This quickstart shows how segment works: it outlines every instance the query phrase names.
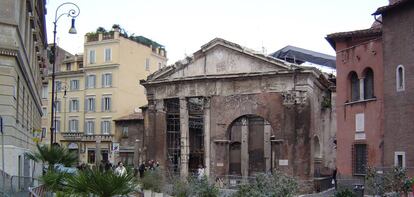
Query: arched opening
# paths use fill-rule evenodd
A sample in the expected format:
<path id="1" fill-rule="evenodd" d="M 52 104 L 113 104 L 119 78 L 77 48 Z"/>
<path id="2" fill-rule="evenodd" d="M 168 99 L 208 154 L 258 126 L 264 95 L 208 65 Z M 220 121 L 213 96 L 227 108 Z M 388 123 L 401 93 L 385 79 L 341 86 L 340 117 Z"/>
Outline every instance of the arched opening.
<path id="1" fill-rule="evenodd" d="M 352 71 L 349 75 L 350 84 L 351 90 L 350 95 L 351 93 L 351 101 L 358 101 L 360 97 L 360 93 L 359 82 L 358 76 L 356 72 Z"/>
<path id="2" fill-rule="evenodd" d="M 364 72 L 364 99 L 369 99 L 374 98 L 374 74 L 372 69 L 371 68 L 367 68 Z"/>
<path id="3" fill-rule="evenodd" d="M 67 146 L 67 147 L 69 151 L 70 152 L 75 155 L 76 155 L 79 160 L 79 149 L 78 144 L 74 143 L 69 143 Z"/>
<path id="4" fill-rule="evenodd" d="M 322 154 L 320 144 L 319 139 L 316 135 L 314 138 L 313 148 L 314 150 L 314 158 L 318 158 L 318 159 L 322 158 Z"/>
<path id="5" fill-rule="evenodd" d="M 403 65 L 399 65 L 396 70 L 396 85 L 397 91 L 401 91 L 405 90 L 405 70 Z"/>
<path id="6" fill-rule="evenodd" d="M 271 127 L 269 123 L 262 117 L 254 115 L 244 115 L 233 121 L 228 130 L 229 135 L 228 138 L 230 142 L 229 145 L 229 169 L 228 174 L 235 175 L 247 176 L 265 172 L 270 169 L 270 155 L 271 149 L 270 145 Z"/>

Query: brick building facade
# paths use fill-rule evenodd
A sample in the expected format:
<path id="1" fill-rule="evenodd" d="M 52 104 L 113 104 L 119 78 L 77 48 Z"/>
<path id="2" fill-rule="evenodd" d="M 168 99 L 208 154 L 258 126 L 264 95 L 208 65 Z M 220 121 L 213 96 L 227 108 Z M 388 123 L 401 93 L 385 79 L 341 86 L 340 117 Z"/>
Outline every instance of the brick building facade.
<path id="1" fill-rule="evenodd" d="M 413 54 L 414 48 L 414 42 L 412 38 L 414 34 L 413 28 L 414 20 L 414 1 L 402 0 L 378 9 L 373 15 L 381 15 L 383 23 L 383 32 L 382 36 L 383 42 L 384 70 L 384 115 L 385 119 L 384 126 L 384 165 L 388 167 L 391 166 L 399 166 L 407 168 L 410 176 L 414 175 L 413 166 L 414 168 L 414 132 L 413 134 L 414 123 L 413 119 L 414 115 L 414 87 L 411 85 L 414 84 L 414 58 Z"/>
<path id="2" fill-rule="evenodd" d="M 382 166 L 382 160 L 383 144 L 382 140 L 383 132 L 383 73 L 382 50 L 381 27 L 373 27 L 368 29 L 348 32 L 343 32 L 331 34 L 326 37 L 328 41 L 336 51 L 337 57 L 336 63 L 337 67 L 337 94 L 336 101 L 337 123 L 337 163 L 338 177 L 342 179 L 363 178 L 366 166 L 378 167 Z"/>
<path id="3" fill-rule="evenodd" d="M 311 180 L 315 176 L 330 175 L 335 163 L 333 144 L 335 132 L 333 113 L 330 107 L 331 92 L 329 88 L 332 83 L 316 69 L 303 67 L 256 53 L 240 46 L 222 39 L 215 39 L 205 45 L 191 57 L 154 73 L 141 83 L 147 89 L 148 106 L 144 111 L 145 126 L 147 142 L 151 142 L 146 153 L 147 159 L 155 159 L 168 171 L 185 177 L 197 169 L 198 165 L 205 166 L 207 174 L 213 177 L 228 176 L 248 177 L 260 172 L 268 172 L 275 169 L 281 170 L 302 180 Z"/>

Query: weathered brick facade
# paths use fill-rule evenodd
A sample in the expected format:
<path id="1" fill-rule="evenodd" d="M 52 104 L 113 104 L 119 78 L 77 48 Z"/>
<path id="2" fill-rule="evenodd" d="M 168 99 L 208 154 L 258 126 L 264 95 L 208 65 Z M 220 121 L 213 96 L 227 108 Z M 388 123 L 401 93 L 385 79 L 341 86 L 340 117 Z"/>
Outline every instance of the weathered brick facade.
<path id="1" fill-rule="evenodd" d="M 365 166 L 378 167 L 382 166 L 383 140 L 383 73 L 382 50 L 381 27 L 367 29 L 349 32 L 344 32 L 328 35 L 327 39 L 336 51 L 337 57 L 337 94 L 336 101 L 337 123 L 337 162 L 338 178 L 343 179 L 356 178 L 353 176 L 363 174 L 356 171 L 356 161 L 355 144 L 362 144 L 366 145 L 366 151 Z M 369 95 L 364 94 L 369 88 L 365 83 L 368 69 L 373 71 L 373 95 Z M 356 100 L 352 100 L 352 82 L 350 78 L 352 73 L 356 74 L 358 82 L 358 95 Z M 357 130 L 357 114 L 363 114 L 362 123 L 363 130 Z"/>
<path id="2" fill-rule="evenodd" d="M 214 39 L 195 53 L 193 57 L 157 72 L 141 83 L 147 89 L 148 106 L 144 111 L 147 145 L 146 159 L 157 159 L 166 170 L 175 171 L 186 177 L 198 164 L 205 165 L 207 174 L 213 177 L 230 175 L 251 176 L 258 172 L 266 172 L 277 169 L 304 180 L 308 180 L 316 176 L 329 175 L 334 167 L 335 152 L 333 145 L 335 130 L 335 120 L 330 105 L 331 92 L 329 88 L 332 84 L 318 70 L 294 65 L 269 57 L 252 53 L 238 45 L 221 39 Z M 177 154 L 173 153 L 174 145 L 171 139 L 176 134 L 179 140 Z M 203 138 L 197 138 L 195 134 L 201 128 Z M 197 139 L 204 141 L 197 145 Z M 197 154 L 204 155 L 200 159 Z M 195 150 L 198 145 L 202 148 Z"/>
<path id="3" fill-rule="evenodd" d="M 384 130 L 385 166 L 390 166 L 397 165 L 398 161 L 398 152 L 405 155 L 403 159 L 404 166 L 408 168 L 410 175 L 414 175 L 413 166 L 414 168 L 414 134 L 413 130 L 414 126 L 414 85 L 414 42 L 412 38 L 414 34 L 413 23 L 414 25 L 414 3 L 411 1 L 402 1 L 394 7 L 386 7 L 386 9 L 379 9 L 376 14 L 382 14 L 383 24 L 384 71 L 384 111 L 385 117 Z M 404 69 L 404 82 L 405 86 L 404 90 L 399 91 L 397 88 L 397 66 L 402 65 Z"/>

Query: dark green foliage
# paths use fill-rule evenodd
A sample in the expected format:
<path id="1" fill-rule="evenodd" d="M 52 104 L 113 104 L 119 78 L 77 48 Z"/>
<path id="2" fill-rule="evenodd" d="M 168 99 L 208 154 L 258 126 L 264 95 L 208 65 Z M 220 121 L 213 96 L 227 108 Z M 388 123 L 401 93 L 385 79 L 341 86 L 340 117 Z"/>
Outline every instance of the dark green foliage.
<path id="1" fill-rule="evenodd" d="M 295 195 L 298 189 L 298 184 L 295 179 L 277 171 L 272 174 L 258 174 L 255 179 L 250 182 L 246 184 L 240 185 L 237 192 L 232 196 L 237 197 L 252 197 L 250 196 L 259 197 L 291 197 Z"/>
<path id="2" fill-rule="evenodd" d="M 217 197 L 219 194 L 219 190 L 214 184 L 210 183 L 209 182 L 206 176 L 202 177 L 204 178 L 198 179 L 191 179 L 190 182 L 190 189 L 192 196 L 203 197 Z"/>
<path id="3" fill-rule="evenodd" d="M 77 162 L 77 156 L 64 147 L 56 146 L 52 146 L 52 147 L 45 145 L 41 146 L 37 144 L 37 152 L 33 153 L 27 153 L 25 154 L 28 158 L 37 162 L 42 162 L 48 164 L 48 166 L 49 170 L 53 169 L 54 165 L 57 164 L 62 164 L 67 167 L 74 166 Z"/>
<path id="4" fill-rule="evenodd" d="M 173 190 L 172 195 L 178 197 L 185 197 L 190 196 L 190 186 L 188 181 L 186 180 L 181 179 L 178 177 L 172 180 Z"/>
<path id="5" fill-rule="evenodd" d="M 343 189 L 345 190 L 340 191 L 335 194 L 335 197 L 356 197 L 356 196 L 352 191 L 348 189 Z"/>
<path id="6" fill-rule="evenodd" d="M 112 170 L 106 171 L 100 171 L 95 169 L 93 170 L 87 170 L 81 171 L 75 176 L 70 176 L 66 179 L 67 181 L 67 191 L 70 193 L 83 196 L 89 194 L 94 194 L 101 197 L 109 197 L 117 195 L 126 195 L 134 191 L 136 183 L 132 172 L 129 172 L 123 175 L 116 175 Z"/>
<path id="7" fill-rule="evenodd" d="M 63 191 L 66 185 L 65 182 L 66 182 L 65 180 L 68 176 L 67 174 L 53 171 L 51 170 L 50 170 L 40 177 L 40 181 L 44 184 L 46 189 L 53 192 Z"/>

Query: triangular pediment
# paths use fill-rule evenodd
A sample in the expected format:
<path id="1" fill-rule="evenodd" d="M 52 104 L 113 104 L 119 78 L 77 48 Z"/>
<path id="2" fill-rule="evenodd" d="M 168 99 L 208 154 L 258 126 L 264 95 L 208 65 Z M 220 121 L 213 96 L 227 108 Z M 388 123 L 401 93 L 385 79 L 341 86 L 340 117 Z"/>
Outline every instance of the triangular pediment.
<path id="1" fill-rule="evenodd" d="M 275 58 L 258 53 L 234 43 L 232 43 L 222 39 L 216 38 L 205 45 L 192 56 L 160 70 L 148 77 L 148 81 L 152 81 L 180 79 L 202 77 L 215 75 L 220 76 L 255 73 L 264 73 L 291 70 L 293 65 Z"/>

